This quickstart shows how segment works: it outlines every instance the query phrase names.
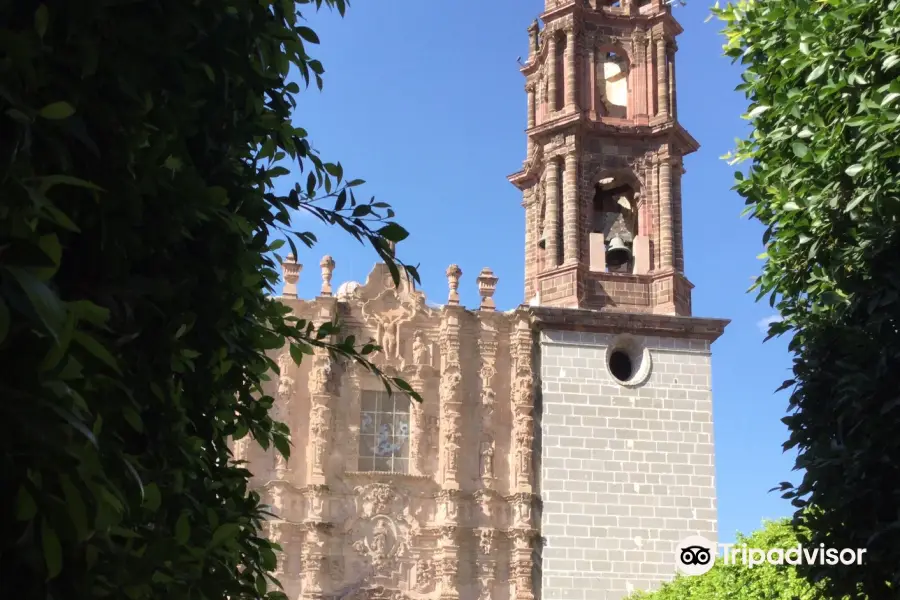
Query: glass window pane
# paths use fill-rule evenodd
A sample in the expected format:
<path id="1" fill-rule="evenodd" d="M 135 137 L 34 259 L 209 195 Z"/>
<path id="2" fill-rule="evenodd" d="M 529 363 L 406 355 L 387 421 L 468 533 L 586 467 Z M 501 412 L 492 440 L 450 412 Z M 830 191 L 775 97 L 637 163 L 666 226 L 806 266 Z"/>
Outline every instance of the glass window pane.
<path id="1" fill-rule="evenodd" d="M 388 458 L 377 458 L 374 462 L 374 471 L 391 472 L 391 460 Z"/>
<path id="2" fill-rule="evenodd" d="M 371 435 L 360 435 L 359 440 L 359 455 L 362 457 L 373 457 L 375 450 L 375 436 Z"/>
<path id="3" fill-rule="evenodd" d="M 364 412 L 361 416 L 361 422 L 360 433 L 365 434 L 374 435 L 376 428 L 376 417 L 377 413 L 371 412 Z"/>
<path id="4" fill-rule="evenodd" d="M 410 403 L 414 401 L 409 397 L 405 395 L 398 395 L 396 399 L 395 406 L 395 412 L 400 413 L 409 414 L 410 410 Z"/>
<path id="5" fill-rule="evenodd" d="M 373 459 L 360 457 L 359 462 L 358 471 L 370 471 L 374 470 L 374 463 Z"/>
<path id="6" fill-rule="evenodd" d="M 378 408 L 377 406 L 378 394 L 373 392 L 363 392 L 362 396 L 361 407 L 362 411 L 367 412 L 375 412 Z"/>
<path id="7" fill-rule="evenodd" d="M 404 458 L 394 458 L 393 461 L 393 471 L 404 474 L 408 473 L 408 460 Z"/>
<path id="8" fill-rule="evenodd" d="M 409 416 L 405 414 L 394 413 L 394 418 L 393 427 L 394 435 L 399 438 L 408 438 L 409 434 Z"/>
<path id="9" fill-rule="evenodd" d="M 388 396 L 388 394 L 380 391 L 379 396 L 379 400 L 378 411 L 388 413 L 393 412 L 394 400 L 393 396 Z"/>

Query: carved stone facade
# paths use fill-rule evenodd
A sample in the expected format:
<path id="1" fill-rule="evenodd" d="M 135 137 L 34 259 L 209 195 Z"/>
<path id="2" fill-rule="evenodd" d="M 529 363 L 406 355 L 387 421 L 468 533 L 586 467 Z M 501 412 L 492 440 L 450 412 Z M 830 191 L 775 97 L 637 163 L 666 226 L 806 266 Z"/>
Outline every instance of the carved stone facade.
<path id="1" fill-rule="evenodd" d="M 438 309 L 428 305 L 423 295 L 405 283 L 395 288 L 385 265 L 377 264 L 365 284 L 345 283 L 332 296 L 330 281 L 335 264 L 328 256 L 323 262 L 323 294 L 311 301 L 282 297 L 295 316 L 318 323 L 340 318 L 343 336 L 354 335 L 360 344 L 370 339 L 383 349 L 372 359 L 387 375 L 403 377 L 425 400 L 420 404 L 397 392 L 388 397 L 381 382 L 364 368 L 317 351 L 295 366 L 287 351 L 275 355 L 280 372 L 272 382 L 276 416 L 290 425 L 294 447 L 289 462 L 240 440 L 235 446 L 235 457 L 248 461 L 254 484 L 280 518 L 269 522 L 269 534 L 284 547 L 277 573 L 291 598 L 413 598 L 533 600 L 539 498 L 535 492 L 536 471 L 534 466 L 535 338 L 527 311 L 495 312 L 491 299 L 498 280 L 487 268 L 478 278 L 483 306 L 475 312 L 458 305 L 459 266 L 448 268 L 449 302 Z M 284 272 L 300 272 L 290 257 Z"/>

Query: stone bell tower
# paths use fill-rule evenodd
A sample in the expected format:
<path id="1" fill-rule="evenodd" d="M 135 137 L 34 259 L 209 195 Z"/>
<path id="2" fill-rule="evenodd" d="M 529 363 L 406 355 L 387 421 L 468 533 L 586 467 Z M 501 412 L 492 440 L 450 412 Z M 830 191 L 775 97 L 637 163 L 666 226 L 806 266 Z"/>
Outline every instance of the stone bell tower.
<path id="1" fill-rule="evenodd" d="M 653 589 L 676 575 L 675 544 L 689 536 L 717 537 L 710 348 L 729 322 L 691 316 L 691 284 L 684 275 L 681 196 L 682 158 L 700 147 L 678 122 L 675 70 L 676 37 L 683 31 L 664 0 L 545 0 L 545 10 L 529 29 L 529 57 L 522 67 L 527 95 L 527 156 L 522 169 L 508 178 L 523 192 L 525 212 L 525 298 L 536 334 L 535 370 L 541 373 L 535 406 L 537 492 L 541 498 L 540 599 L 618 600 L 635 591 Z"/>
<path id="2" fill-rule="evenodd" d="M 676 36 L 682 32 L 668 5 L 658 0 L 546 0 L 542 30 L 536 20 L 531 27 L 529 60 L 523 67 L 528 103 L 527 156 L 523 169 L 509 178 L 523 192 L 526 215 L 526 301 L 537 305 L 675 315 L 691 315 L 691 284 L 684 275 L 681 209 L 682 158 L 700 146 L 678 123 L 675 78 Z"/>

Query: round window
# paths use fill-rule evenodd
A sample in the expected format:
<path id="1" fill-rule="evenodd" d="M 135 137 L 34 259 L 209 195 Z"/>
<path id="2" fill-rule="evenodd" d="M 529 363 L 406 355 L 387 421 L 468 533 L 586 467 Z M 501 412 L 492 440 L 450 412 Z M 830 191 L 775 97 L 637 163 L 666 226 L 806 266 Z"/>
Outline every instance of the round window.
<path id="1" fill-rule="evenodd" d="M 651 358 L 649 350 L 641 345 L 635 338 L 629 335 L 621 335 L 614 340 L 607 350 L 607 366 L 612 377 L 621 385 L 629 387 L 635 387 L 645 382 L 649 376 L 651 369 Z"/>

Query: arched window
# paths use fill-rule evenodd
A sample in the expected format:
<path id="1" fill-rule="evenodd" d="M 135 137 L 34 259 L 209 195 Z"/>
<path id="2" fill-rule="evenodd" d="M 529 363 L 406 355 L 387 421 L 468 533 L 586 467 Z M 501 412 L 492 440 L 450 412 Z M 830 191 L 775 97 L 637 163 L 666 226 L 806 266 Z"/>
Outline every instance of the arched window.
<path id="1" fill-rule="evenodd" d="M 634 239 L 638 232 L 638 220 L 635 187 L 631 181 L 623 177 L 614 176 L 602 178 L 595 186 L 595 193 L 593 201 L 593 232 L 603 234 L 606 248 L 606 266 L 608 272 L 631 273 L 634 267 L 633 250 Z"/>
<path id="2" fill-rule="evenodd" d="M 598 110 L 601 116 L 607 116 L 621 118 L 627 118 L 628 96 L 628 83 L 629 61 L 625 55 L 613 50 L 603 50 L 599 53 L 596 78 L 598 99 Z"/>

